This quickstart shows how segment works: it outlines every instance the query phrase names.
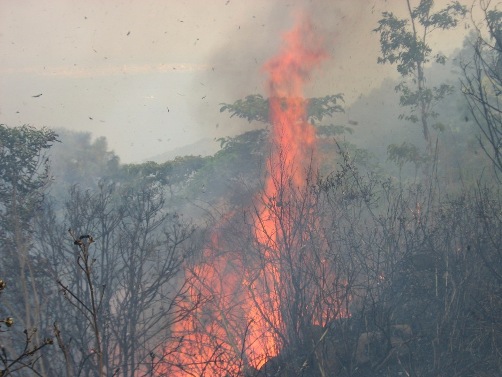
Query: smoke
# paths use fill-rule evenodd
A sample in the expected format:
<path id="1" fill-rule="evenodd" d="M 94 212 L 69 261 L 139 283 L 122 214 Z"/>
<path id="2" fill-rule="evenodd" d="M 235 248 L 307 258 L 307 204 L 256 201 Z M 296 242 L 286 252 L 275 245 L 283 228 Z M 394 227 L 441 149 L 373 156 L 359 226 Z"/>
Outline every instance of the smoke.
<path id="1" fill-rule="evenodd" d="M 247 95 L 258 93 L 266 96 L 264 63 L 274 55 L 281 45 L 284 32 L 290 29 L 300 15 L 310 18 L 314 32 L 322 37 L 324 48 L 328 55 L 321 67 L 311 77 L 306 89 L 306 96 L 312 97 L 338 93 L 344 93 L 348 102 L 355 100 L 358 96 L 379 84 L 384 75 L 378 73 L 389 68 L 375 64 L 379 50 L 378 38 L 372 31 L 385 4 L 382 0 L 373 2 L 344 0 L 336 1 L 327 0 L 306 2 L 299 0 L 279 0 L 272 2 L 253 2 L 253 5 L 230 2 L 228 6 L 235 6 L 235 16 L 219 45 L 213 46 L 211 53 L 207 60 L 208 70 L 196 76 L 193 87 L 202 99 L 206 92 L 211 94 L 195 107 L 194 119 L 202 127 L 208 127 L 216 137 L 239 134 L 260 125 L 250 125 L 246 122 L 233 118 L 230 122 L 228 113 L 219 114 L 219 104 L 223 102 L 230 103 Z"/>
<path id="2" fill-rule="evenodd" d="M 9 124 L 26 123 L 91 131 L 97 136 L 106 136 L 112 148 L 127 162 L 138 161 L 177 147 L 193 143 L 202 138 L 214 138 L 240 133 L 254 126 L 219 113 L 220 102 L 232 102 L 249 94 L 264 93 L 265 74 L 261 67 L 277 50 L 284 32 L 290 30 L 298 13 L 306 12 L 324 39 L 329 58 L 311 79 L 305 95 L 314 96 L 344 92 L 347 106 L 379 85 L 389 75 L 396 77 L 395 67 L 378 65 L 379 45 L 378 36 L 372 32 L 383 11 L 391 11 L 400 17 L 406 15 L 406 3 L 381 0 L 256 0 L 250 1 L 238 0 L 147 2 L 128 1 L 71 3 L 61 0 L 46 2 L 28 0 L 21 3 L 3 2 L 0 46 L 5 56 L 0 65 L 0 80 L 8 90 L 0 93 L 2 121 Z M 463 35 L 460 28 L 448 33 L 439 33 L 440 50 L 447 53 L 461 44 Z M 435 0 L 436 8 L 444 7 L 450 0 Z M 42 91 L 43 96 L 35 101 L 31 96 Z M 125 124 L 131 132 L 122 132 Z"/>

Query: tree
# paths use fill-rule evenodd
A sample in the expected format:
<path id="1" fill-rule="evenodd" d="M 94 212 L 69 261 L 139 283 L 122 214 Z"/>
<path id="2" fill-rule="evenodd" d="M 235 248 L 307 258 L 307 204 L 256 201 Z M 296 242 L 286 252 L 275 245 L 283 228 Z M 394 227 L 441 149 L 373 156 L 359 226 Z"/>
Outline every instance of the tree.
<path id="1" fill-rule="evenodd" d="M 101 317 L 100 309 L 104 295 L 104 286 L 99 291 L 95 286 L 93 275 L 93 266 L 96 259 L 92 257 L 89 249 L 94 240 L 91 235 L 81 235 L 77 237 L 70 227 L 68 231 L 73 241 L 74 245 L 78 247 L 77 258 L 78 273 L 84 274 L 86 295 L 80 293 L 76 290 L 72 289 L 61 280 L 56 280 L 64 296 L 83 316 L 90 327 L 94 341 L 91 348 L 92 354 L 96 355 L 97 375 L 101 377 L 105 375 L 104 366 L 104 360 L 101 327 Z"/>
<path id="2" fill-rule="evenodd" d="M 45 346 L 53 344 L 53 339 L 49 337 L 44 339 L 41 344 L 37 344 L 35 337 L 37 331 L 36 329 L 24 330 L 24 343 L 19 353 L 13 356 L 2 344 L 0 355 L 0 376 L 3 377 L 11 376 L 13 373 L 18 372 L 23 369 L 31 369 L 33 373 L 37 373 L 36 368 L 36 364 L 40 357 L 40 352 Z M 14 324 L 14 319 L 11 317 L 0 318 L 0 333 L 7 332 L 2 328 L 3 324 L 6 328 L 11 328 Z M 0 297 L 7 285 L 1 278 L 0 281 Z"/>
<path id="3" fill-rule="evenodd" d="M 269 113 L 270 98 L 265 99 L 260 95 L 250 95 L 231 104 L 221 103 L 220 113 L 226 111 L 230 113 L 230 117 L 236 116 L 247 120 L 266 124 L 267 128 L 251 131 L 233 138 L 223 138 L 219 139 L 223 148 L 222 155 L 229 150 L 233 151 L 233 155 L 237 154 L 236 151 L 252 151 L 249 155 L 244 157 L 243 162 L 248 160 L 247 165 L 252 161 L 256 163 L 257 157 L 261 157 L 260 163 L 263 163 L 270 151 L 270 144 L 266 141 L 270 130 L 268 127 L 271 121 Z M 306 120 L 315 127 L 320 151 L 326 158 L 322 161 L 328 166 L 323 166 L 322 169 L 330 172 L 333 168 L 332 161 L 333 154 L 337 152 L 334 138 L 340 135 L 353 133 L 352 128 L 342 125 L 336 125 L 325 121 L 338 113 L 345 111 L 340 103 L 344 101 L 342 93 L 323 97 L 302 99 L 298 102 L 298 106 L 304 106 L 306 110 Z M 368 161 L 364 151 L 345 141 L 336 141 L 344 144 L 347 148 L 352 150 L 363 164 Z M 279 100 L 282 106 L 287 106 L 287 102 L 285 98 Z"/>
<path id="4" fill-rule="evenodd" d="M 502 348 L 498 322 L 501 302 L 499 284 L 501 231 L 499 195 L 486 189 L 443 197 L 435 186 L 404 185 L 377 177 L 361 175 L 347 154 L 341 151 L 338 169 L 326 177 L 319 177 L 311 170 L 303 187 L 288 178 L 287 170 L 273 172 L 274 191 L 262 190 L 254 196 L 253 205 L 236 206 L 220 219 L 212 219 L 216 229 L 201 256 L 187 272 L 192 278 L 190 297 L 201 299 L 189 321 L 174 329 L 177 339 L 161 364 L 160 375 L 295 376 L 316 377 L 330 375 L 349 377 L 401 375 L 440 375 L 449 374 L 471 376 L 484 372 L 490 375 L 499 375 L 501 366 L 497 354 Z M 473 212 L 480 218 L 473 223 Z"/>
<path id="5" fill-rule="evenodd" d="M 246 96 L 244 100 L 240 99 L 231 104 L 221 103 L 220 112 L 226 111 L 230 113 L 230 117 L 236 116 L 248 120 L 248 122 L 256 121 L 268 124 L 270 121 L 269 113 L 270 105 L 270 99 L 265 99 L 262 95 L 257 94 Z M 339 94 L 317 98 L 303 99 L 306 106 L 307 112 L 307 119 L 310 123 L 315 124 L 322 121 L 326 117 L 331 117 L 334 113 L 343 111 L 342 106 L 338 102 L 343 101 L 343 96 Z M 281 101 L 286 105 L 285 100 L 279 99 Z"/>
<path id="6" fill-rule="evenodd" d="M 42 306 L 40 294 L 42 289 L 37 283 L 37 278 L 43 274 L 31 252 L 34 240 L 33 235 L 33 220 L 43 201 L 45 190 L 50 180 L 48 150 L 57 140 L 56 133 L 46 128 L 38 129 L 27 125 L 11 128 L 0 124 L 0 271 L 0 275 L 10 282 L 10 288 L 6 297 L 7 307 L 15 318 L 26 330 L 35 344 L 42 344 L 41 335 L 39 331 L 32 333 L 32 329 L 41 326 L 44 315 L 41 311 Z M 16 352 L 16 344 L 5 343 L 7 352 Z M 39 363 L 42 373 L 45 368 L 44 363 Z"/>
<path id="7" fill-rule="evenodd" d="M 470 112 L 481 134 L 478 138 L 479 144 L 492 163 L 497 173 L 502 173 L 502 107 L 501 103 L 502 87 L 502 12 L 496 8 L 490 8 L 490 2 L 480 2 L 480 7 L 484 16 L 483 24 L 476 27 L 476 33 L 473 45 L 473 53 L 472 60 L 462 63 L 463 76 L 462 80 L 462 90 L 467 100 Z"/>
<path id="8" fill-rule="evenodd" d="M 155 182 L 163 186 L 167 186 L 169 189 L 170 198 L 173 199 L 189 185 L 194 175 L 207 164 L 209 158 L 198 156 L 177 156 L 174 160 L 161 163 L 150 161 L 140 164 L 127 164 L 120 167 L 122 175 L 120 179 L 129 184 L 131 180 L 138 180 L 139 185 L 149 182 Z"/>
<path id="9" fill-rule="evenodd" d="M 255 376 L 265 373 L 272 375 L 287 364 L 289 371 L 305 369 L 309 371 L 318 367 L 328 371 L 327 366 L 310 365 L 329 323 L 346 315 L 352 275 L 350 267 L 340 259 L 330 260 L 330 252 L 335 245 L 330 238 L 330 215 L 326 209 L 322 191 L 316 183 L 315 172 L 311 169 L 306 183 L 300 187 L 286 176 L 290 171 L 282 170 L 274 184 L 281 196 L 273 196 L 270 192 L 262 191 L 254 196 L 251 209 L 246 201 L 219 220 L 214 220 L 213 235 L 205 247 L 202 255 L 187 272 L 191 279 L 191 297 L 199 299 L 200 304 L 191 314 L 188 321 L 175 328 L 175 333 L 180 340 L 177 352 L 164 356 L 163 375 L 244 375 Z"/>
<path id="10" fill-rule="evenodd" d="M 404 80 L 396 87 L 396 91 L 401 93 L 400 102 L 401 106 L 410 108 L 410 112 L 406 115 L 401 115 L 400 118 L 416 123 L 420 123 L 427 148 L 428 158 L 433 152 L 433 138 L 431 134 L 432 121 L 437 117 L 438 113 L 434 111 L 435 106 L 447 95 L 451 93 L 453 89 L 450 85 L 444 84 L 433 86 L 428 85 L 424 70 L 426 64 L 432 60 L 437 63 L 444 64 L 446 60 L 445 56 L 439 53 L 433 55 L 432 49 L 429 44 L 429 35 L 436 30 L 446 30 L 456 27 L 460 18 L 464 17 L 467 11 L 458 1 L 454 1 L 439 11 L 433 12 L 434 0 L 423 0 L 413 9 L 410 0 L 406 0 L 408 11 L 408 18 L 400 19 L 390 12 L 383 12 L 379 25 L 374 31 L 380 34 L 380 44 L 382 56 L 378 58 L 378 63 L 383 64 L 387 63 L 394 64 Z"/>
<path id="11" fill-rule="evenodd" d="M 103 137 L 99 137 L 94 140 L 89 132 L 76 132 L 63 129 L 57 130 L 60 142 L 53 146 L 49 152 L 49 157 L 51 161 L 51 169 L 54 179 L 51 185 L 49 193 L 51 197 L 56 198 L 55 202 L 63 205 L 63 200 L 59 199 L 65 197 L 72 186 L 78 184 L 89 188 L 96 189 L 99 182 L 104 180 L 113 181 L 119 180 L 120 166 L 120 158 L 112 151 L 108 150 L 107 140 Z"/>
<path id="12" fill-rule="evenodd" d="M 39 258 L 44 261 L 53 280 L 52 287 L 56 283 L 62 294 L 52 297 L 48 311 L 57 322 L 59 332 L 58 343 L 61 352 L 51 354 L 53 361 L 51 375 L 74 376 L 83 375 L 88 376 L 111 375 L 132 377 L 139 374 L 153 375 L 155 367 L 160 360 L 156 355 L 162 352 L 170 337 L 170 326 L 182 319 L 190 309 L 177 305 L 187 289 L 180 269 L 194 252 L 195 228 L 176 213 L 166 212 L 163 190 L 155 184 L 134 185 L 130 187 L 102 183 L 98 191 L 84 190 L 74 186 L 66 203 L 65 218 L 60 220 L 50 206 L 39 220 L 37 233 L 40 238 L 37 248 Z M 72 228 L 72 240 L 63 238 L 65 223 Z"/>

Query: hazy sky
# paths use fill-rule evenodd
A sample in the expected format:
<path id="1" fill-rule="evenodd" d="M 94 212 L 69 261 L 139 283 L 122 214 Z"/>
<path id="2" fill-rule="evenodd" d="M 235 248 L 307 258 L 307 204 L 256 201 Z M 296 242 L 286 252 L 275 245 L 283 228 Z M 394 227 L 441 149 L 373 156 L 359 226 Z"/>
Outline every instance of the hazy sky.
<path id="1" fill-rule="evenodd" d="M 180 146 L 193 143 L 203 138 L 213 139 L 242 132 L 248 125 L 219 112 L 219 102 L 231 102 L 252 93 L 263 93 L 266 77 L 260 67 L 279 50 L 282 33 L 291 27 L 299 10 L 308 13 L 325 39 L 330 58 L 312 79 L 309 96 L 344 93 L 348 103 L 377 86 L 389 75 L 396 77 L 395 68 L 375 63 L 379 52 L 378 35 L 372 33 L 383 10 L 401 14 L 405 9 L 405 0 L 183 0 L 0 0 L 0 123 L 14 126 L 25 124 L 92 132 L 93 136 L 106 136 L 110 146 L 124 162 L 140 161 Z M 440 39 L 434 40 L 434 47 L 448 54 L 461 45 L 465 31 L 463 23 L 456 31 L 443 34 Z M 448 2 L 436 1 L 437 7 Z"/>

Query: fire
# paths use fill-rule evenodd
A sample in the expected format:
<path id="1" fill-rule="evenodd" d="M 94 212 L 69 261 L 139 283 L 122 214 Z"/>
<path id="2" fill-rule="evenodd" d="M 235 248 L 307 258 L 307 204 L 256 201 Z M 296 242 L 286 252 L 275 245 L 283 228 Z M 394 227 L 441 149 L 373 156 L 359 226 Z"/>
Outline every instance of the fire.
<path id="1" fill-rule="evenodd" d="M 272 125 L 271 134 L 273 150 L 268 161 L 265 189 L 261 199 L 262 206 L 256 219 L 256 238 L 263 247 L 263 257 L 266 262 L 259 281 L 264 282 L 261 288 L 261 296 L 255 297 L 253 315 L 261 320 L 252 322 L 251 331 L 258 333 L 262 332 L 276 335 L 267 341 L 264 348 L 266 355 L 275 356 L 284 345 L 284 340 L 276 334 L 278 329 L 286 333 L 282 316 L 280 289 L 282 282 L 280 263 L 275 263 L 282 259 L 285 246 L 283 240 L 291 238 L 294 219 L 288 217 L 292 214 L 281 211 L 286 207 L 288 198 L 292 196 L 291 187 L 302 188 L 306 183 L 308 169 L 314 155 L 315 141 L 315 129 L 307 120 L 307 110 L 304 98 L 304 86 L 309 77 L 310 72 L 319 65 L 326 56 L 321 46 L 321 42 L 312 31 L 312 25 L 304 18 L 295 29 L 285 35 L 283 50 L 275 57 L 265 64 L 264 69 L 269 75 L 268 84 L 270 124 Z M 268 323 L 263 323 L 263 316 L 268 319 Z M 260 312 L 264 308 L 268 309 L 266 313 Z M 271 284 L 276 289 L 268 289 Z M 257 369 L 263 365 L 256 365 Z"/>
<path id="2" fill-rule="evenodd" d="M 224 229 L 214 232 L 211 246 L 205 250 L 203 262 L 185 272 L 191 283 L 191 291 L 185 307 L 191 314 L 173 328 L 173 336 L 179 340 L 167 346 L 162 361 L 156 371 L 158 376 L 238 376 L 263 367 L 267 362 L 292 344 L 294 336 L 307 322 L 311 325 L 324 325 L 331 318 L 326 306 L 341 307 L 337 296 L 323 297 L 315 302 L 310 297 L 319 297 L 320 292 L 330 292 L 332 281 L 322 280 L 321 285 L 303 290 L 304 299 L 293 302 L 299 307 L 294 308 L 284 299 L 299 292 L 295 284 L 297 271 L 294 266 L 303 265 L 317 269 L 327 268 L 325 261 L 309 254 L 308 226 L 317 227 L 314 207 L 310 204 L 307 183 L 315 166 L 315 129 L 308 121 L 304 87 L 312 71 L 319 66 L 326 57 L 321 41 L 315 34 L 309 21 L 304 19 L 284 37 L 284 46 L 281 52 L 263 66 L 268 76 L 267 87 L 270 106 L 269 112 L 271 128 L 270 135 L 272 148 L 267 164 L 265 187 L 249 211 L 252 215 L 251 233 L 250 251 L 225 248 Z"/>
<path id="3" fill-rule="evenodd" d="M 312 26 L 308 20 L 301 20 L 299 26 L 285 36 L 285 46 L 280 54 L 265 64 L 265 70 L 269 73 L 268 88 L 270 100 L 270 122 L 273 126 L 272 131 L 272 140 L 276 149 L 272 156 L 269 167 L 269 178 L 266 190 L 274 191 L 273 180 L 279 172 L 277 169 L 285 169 L 285 173 L 294 179 L 296 185 L 301 186 L 305 184 L 304 168 L 307 160 L 313 152 L 315 144 L 315 128 L 307 122 L 307 111 L 304 96 L 304 86 L 312 70 L 318 66 L 326 57 L 320 39 L 312 32 Z"/>

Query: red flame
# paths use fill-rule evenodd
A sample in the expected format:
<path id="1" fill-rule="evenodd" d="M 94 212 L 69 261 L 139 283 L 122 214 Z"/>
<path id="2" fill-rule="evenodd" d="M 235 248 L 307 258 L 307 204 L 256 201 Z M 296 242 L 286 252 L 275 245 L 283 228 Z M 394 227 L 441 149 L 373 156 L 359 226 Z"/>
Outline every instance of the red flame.
<path id="1" fill-rule="evenodd" d="M 281 248 L 276 237 L 287 238 L 292 229 L 287 229 L 294 219 L 287 219 L 287 215 L 281 211 L 282 217 L 279 225 L 277 209 L 284 206 L 291 182 L 295 187 L 303 187 L 306 182 L 306 172 L 314 156 L 315 140 L 315 129 L 307 120 L 307 104 L 304 99 L 304 86 L 308 79 L 311 71 L 319 65 L 326 56 L 321 46 L 321 42 L 313 32 L 312 26 L 308 20 L 303 19 L 296 28 L 285 35 L 283 50 L 275 57 L 265 64 L 264 69 L 268 74 L 269 110 L 272 144 L 273 149 L 267 165 L 268 171 L 262 201 L 263 205 L 256 219 L 256 238 L 263 246 L 264 260 L 270 262 L 265 264 L 260 281 L 262 282 L 261 295 L 255 298 L 253 314 L 254 321 L 250 327 L 251 332 L 256 334 L 265 333 L 271 334 L 284 327 L 280 309 L 281 298 L 277 291 L 268 289 L 269 285 L 276 286 L 281 284 L 281 271 L 278 263 L 273 262 L 281 259 Z M 267 356 L 275 356 L 280 350 L 282 342 L 277 335 L 267 338 L 266 344 L 261 348 Z M 261 313 L 266 308 L 268 313 Z M 262 367 L 261 363 L 254 367 Z"/>
<path id="2" fill-rule="evenodd" d="M 246 368 L 260 369 L 269 359 L 279 354 L 287 341 L 282 308 L 284 295 L 283 278 L 285 272 L 280 261 L 284 254 L 283 239 L 289 239 L 294 231 L 294 213 L 285 211 L 286 201 L 295 194 L 292 188 L 304 189 L 308 176 L 307 172 L 315 160 L 315 129 L 308 121 L 307 104 L 304 98 L 304 87 L 313 69 L 317 68 L 326 57 L 321 41 L 315 34 L 309 21 L 303 19 L 295 28 L 284 36 L 284 46 L 281 52 L 264 65 L 264 71 L 268 74 L 269 116 L 272 127 L 270 135 L 272 148 L 268 162 L 265 187 L 254 208 L 254 234 L 259 256 L 250 262 L 242 250 L 219 252 L 222 243 L 218 231 L 214 233 L 211 247 L 206 249 L 203 262 L 185 273 L 191 284 L 191 297 L 186 302 L 186 309 L 191 311 L 190 315 L 173 329 L 173 336 L 178 340 L 167 346 L 163 360 L 156 371 L 158 376 L 167 375 L 175 377 L 189 375 L 214 377 L 225 375 L 242 375 Z M 317 319 L 312 317 L 310 322 L 320 324 L 326 317 L 319 307 Z M 339 305 L 335 298 L 324 300 L 331 305 Z M 308 255 L 300 251 L 307 262 Z"/>
<path id="3" fill-rule="evenodd" d="M 265 64 L 265 70 L 269 73 L 268 88 L 270 100 L 270 122 L 273 126 L 272 131 L 273 142 L 276 150 L 272 156 L 269 179 L 269 185 L 274 177 L 274 169 L 279 168 L 284 169 L 294 180 L 297 185 L 301 186 L 305 184 L 304 169 L 306 160 L 310 157 L 315 145 L 315 128 L 307 122 L 307 111 L 304 96 L 304 86 L 312 70 L 318 66 L 326 57 L 320 40 L 313 32 L 312 26 L 308 20 L 302 20 L 298 27 L 284 36 L 285 45 L 282 52 Z M 268 185 L 267 190 L 274 190 Z"/>

